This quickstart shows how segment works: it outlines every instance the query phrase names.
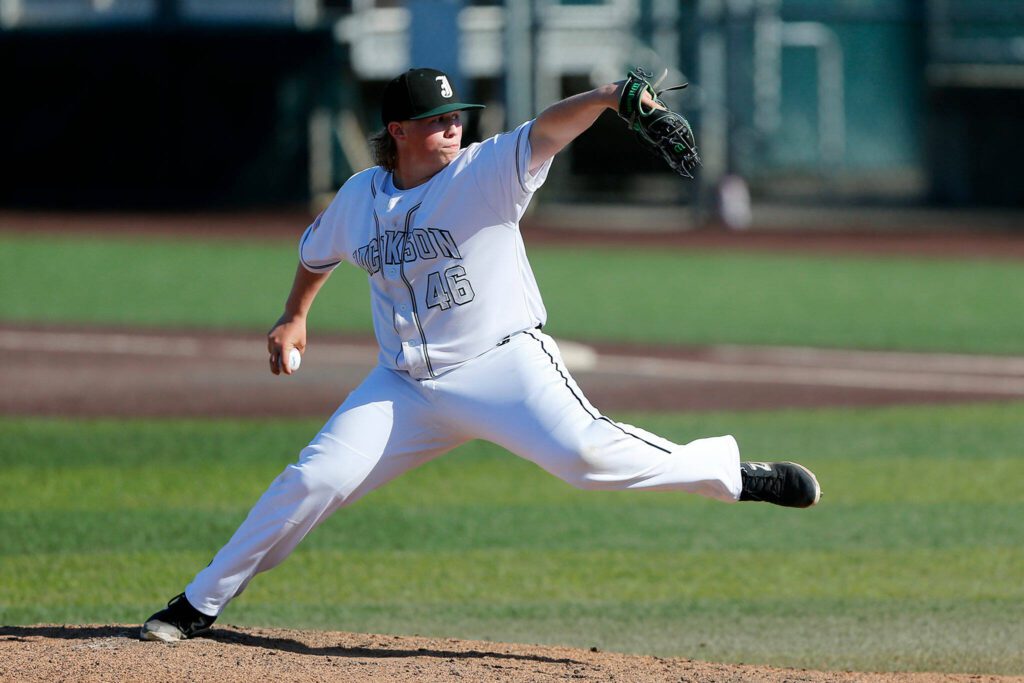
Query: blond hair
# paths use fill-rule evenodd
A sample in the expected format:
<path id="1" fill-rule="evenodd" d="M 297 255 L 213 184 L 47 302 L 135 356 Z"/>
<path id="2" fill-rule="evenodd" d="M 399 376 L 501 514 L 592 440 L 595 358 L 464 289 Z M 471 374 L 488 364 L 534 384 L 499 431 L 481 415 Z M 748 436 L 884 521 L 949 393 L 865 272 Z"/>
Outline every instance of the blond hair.
<path id="1" fill-rule="evenodd" d="M 392 135 L 388 132 L 387 128 L 383 128 L 369 137 L 370 152 L 374 163 L 382 167 L 387 171 L 392 172 L 396 169 L 398 152 L 396 143 Z"/>

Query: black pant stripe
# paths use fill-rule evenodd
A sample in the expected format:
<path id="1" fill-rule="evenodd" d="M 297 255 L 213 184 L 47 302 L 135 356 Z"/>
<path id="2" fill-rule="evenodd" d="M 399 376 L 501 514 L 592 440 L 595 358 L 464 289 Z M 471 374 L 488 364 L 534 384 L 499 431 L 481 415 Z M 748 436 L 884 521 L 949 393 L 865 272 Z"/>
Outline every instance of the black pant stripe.
<path id="1" fill-rule="evenodd" d="M 602 420 L 613 426 L 623 433 L 663 452 L 671 454 L 670 450 L 649 441 L 635 434 L 631 433 L 615 422 L 608 418 L 599 414 L 595 415 L 586 405 L 583 400 L 573 389 L 566 374 L 562 370 L 552 355 L 545 347 L 543 341 L 531 330 L 527 330 L 525 333 L 538 342 L 556 370 L 562 378 L 567 388 L 580 405 L 589 416 L 596 420 Z"/>

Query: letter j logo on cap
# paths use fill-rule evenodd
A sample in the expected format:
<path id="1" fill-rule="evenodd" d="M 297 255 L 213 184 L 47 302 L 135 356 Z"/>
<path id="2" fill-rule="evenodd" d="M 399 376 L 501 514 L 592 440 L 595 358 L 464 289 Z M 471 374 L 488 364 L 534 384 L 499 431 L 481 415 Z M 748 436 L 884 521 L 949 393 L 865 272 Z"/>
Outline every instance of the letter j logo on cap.
<path id="1" fill-rule="evenodd" d="M 443 76 L 437 76 L 435 80 L 440 82 L 441 89 L 440 92 L 441 96 L 445 98 L 449 98 L 453 96 L 453 91 L 446 76 L 442 75 Z"/>

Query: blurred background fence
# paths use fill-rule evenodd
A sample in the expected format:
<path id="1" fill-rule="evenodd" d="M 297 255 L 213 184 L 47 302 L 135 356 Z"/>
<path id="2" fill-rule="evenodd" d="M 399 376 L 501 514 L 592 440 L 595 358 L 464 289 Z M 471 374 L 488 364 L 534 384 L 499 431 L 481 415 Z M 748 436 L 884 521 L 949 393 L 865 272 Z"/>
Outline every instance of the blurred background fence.
<path id="1" fill-rule="evenodd" d="M 545 193 L 544 202 L 688 205 L 710 214 L 733 191 L 769 200 L 838 205 L 1023 207 L 1024 0 L 524 0 L 520 1 L 412 0 L 403 3 L 360 0 L 0 0 L 2 206 L 60 208 L 173 208 L 294 206 L 329 195 L 352 171 L 371 165 L 364 138 L 376 128 L 379 96 L 385 81 L 412 65 L 432 65 L 452 73 L 464 97 L 484 102 L 489 108 L 468 123 L 467 136 L 476 140 L 517 124 L 560 97 L 618 78 L 633 64 L 667 74 L 665 85 L 688 79 L 691 88 L 668 99 L 694 120 L 706 165 L 697 183 L 681 183 L 655 159 L 639 153 L 611 112 L 571 148 Z"/>

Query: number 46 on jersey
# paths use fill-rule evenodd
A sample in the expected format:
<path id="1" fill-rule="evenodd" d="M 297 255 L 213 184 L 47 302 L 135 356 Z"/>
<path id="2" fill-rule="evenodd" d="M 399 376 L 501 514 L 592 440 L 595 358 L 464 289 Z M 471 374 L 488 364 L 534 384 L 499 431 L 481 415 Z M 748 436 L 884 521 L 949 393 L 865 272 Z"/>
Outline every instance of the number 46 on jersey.
<path id="1" fill-rule="evenodd" d="M 426 289 L 426 304 L 428 308 L 438 307 L 444 310 L 450 309 L 453 303 L 460 306 L 473 301 L 475 295 L 465 270 L 461 265 L 456 265 L 445 270 L 443 274 L 439 271 L 432 272 L 428 275 Z"/>

